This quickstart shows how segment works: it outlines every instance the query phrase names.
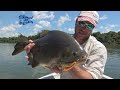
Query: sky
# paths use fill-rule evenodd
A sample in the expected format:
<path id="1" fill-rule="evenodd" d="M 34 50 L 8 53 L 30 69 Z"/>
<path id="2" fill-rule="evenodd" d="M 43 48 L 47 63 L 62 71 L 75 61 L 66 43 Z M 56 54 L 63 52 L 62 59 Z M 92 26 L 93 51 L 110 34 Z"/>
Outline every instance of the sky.
<path id="1" fill-rule="evenodd" d="M 59 30 L 72 34 L 74 33 L 74 29 L 75 21 L 76 17 L 79 15 L 80 11 L 0 11 L 0 37 L 12 37 L 17 36 L 21 34 L 27 36 L 34 35 L 41 31 L 42 30 Z M 110 31 L 114 31 L 116 32 L 120 31 L 120 11 L 98 11 L 98 13 L 100 17 L 99 22 L 96 28 L 94 28 L 93 33 L 96 32 L 106 33 Z M 32 19 L 28 19 L 32 21 L 34 22 L 32 23 L 28 23 L 25 25 L 20 25 L 19 22 L 20 21 L 19 17 L 20 15 L 24 15 L 30 17 L 34 16 L 33 17 Z"/>

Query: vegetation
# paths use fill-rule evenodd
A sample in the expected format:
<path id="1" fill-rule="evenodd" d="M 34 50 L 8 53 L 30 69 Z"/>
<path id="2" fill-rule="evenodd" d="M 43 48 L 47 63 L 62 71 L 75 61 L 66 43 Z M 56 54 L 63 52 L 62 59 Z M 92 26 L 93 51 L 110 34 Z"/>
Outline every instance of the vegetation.
<path id="1" fill-rule="evenodd" d="M 40 38 L 47 34 L 49 31 L 50 30 L 42 30 L 42 32 L 38 32 L 37 35 L 29 36 L 28 37 L 23 35 L 22 34 L 17 37 L 13 37 L 5 38 L 7 37 L 0 38 L 0 43 L 15 43 L 19 41 L 26 41 L 31 39 L 32 40 L 38 39 L 40 36 Z"/>
<path id="2" fill-rule="evenodd" d="M 119 32 L 115 32 L 111 31 L 107 33 L 102 33 L 98 32 L 91 34 L 97 38 L 97 40 L 98 40 L 104 44 L 110 44 L 114 45 L 118 44 L 119 46 L 120 42 L 120 30 Z M 13 37 L 5 38 L 7 37 L 0 38 L 0 43 L 15 43 L 19 41 L 31 40 L 29 39 L 33 40 L 38 39 L 36 38 L 42 37 L 48 33 L 50 31 L 48 30 L 42 30 L 42 32 L 38 32 L 37 35 L 29 36 L 27 37 L 22 35 L 22 34 L 17 37 Z"/>
<path id="3" fill-rule="evenodd" d="M 115 32 L 111 31 L 107 33 L 102 33 L 98 32 L 91 34 L 96 37 L 96 39 L 105 44 L 110 44 L 115 45 L 116 44 L 120 44 L 120 30 L 119 32 Z"/>

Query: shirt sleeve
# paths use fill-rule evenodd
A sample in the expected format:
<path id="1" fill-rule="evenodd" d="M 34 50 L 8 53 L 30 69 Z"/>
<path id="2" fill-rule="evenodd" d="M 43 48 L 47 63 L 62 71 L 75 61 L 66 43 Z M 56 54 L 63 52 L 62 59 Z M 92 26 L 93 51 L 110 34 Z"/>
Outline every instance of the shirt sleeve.
<path id="1" fill-rule="evenodd" d="M 94 79 L 101 79 L 104 72 L 104 70 L 107 58 L 107 51 L 105 47 L 102 47 L 98 48 L 94 50 L 93 49 L 89 56 L 87 60 L 85 65 L 84 66 L 85 69 L 91 74 Z"/>

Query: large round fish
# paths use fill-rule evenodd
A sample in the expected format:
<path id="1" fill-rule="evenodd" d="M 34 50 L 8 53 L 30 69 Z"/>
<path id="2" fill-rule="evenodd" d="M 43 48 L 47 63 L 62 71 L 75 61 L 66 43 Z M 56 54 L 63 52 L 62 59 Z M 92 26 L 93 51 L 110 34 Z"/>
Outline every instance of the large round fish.
<path id="1" fill-rule="evenodd" d="M 82 64 L 86 61 L 87 54 L 83 48 L 79 44 L 72 36 L 62 31 L 54 30 L 53 31 L 49 31 L 48 34 L 43 37 L 33 41 L 35 44 L 35 45 L 30 51 L 28 54 L 28 55 L 30 58 L 28 59 L 29 63 L 33 68 L 39 65 L 42 65 L 48 67 L 53 67 L 57 66 L 58 68 L 63 70 L 64 71 L 71 67 L 75 64 L 77 63 Z M 12 54 L 13 55 L 15 55 L 23 51 L 26 45 L 30 43 L 26 42 L 19 42 L 15 45 L 15 49 Z"/>

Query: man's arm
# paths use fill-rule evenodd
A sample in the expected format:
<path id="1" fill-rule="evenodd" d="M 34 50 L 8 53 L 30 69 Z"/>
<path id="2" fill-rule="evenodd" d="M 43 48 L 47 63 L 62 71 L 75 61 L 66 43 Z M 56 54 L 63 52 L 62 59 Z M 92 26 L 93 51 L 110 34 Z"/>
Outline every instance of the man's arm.
<path id="1" fill-rule="evenodd" d="M 73 77 L 71 78 L 78 79 L 93 79 L 92 75 L 87 71 L 83 69 L 82 70 L 79 66 L 76 65 L 68 71 L 68 73 Z"/>
<path id="2" fill-rule="evenodd" d="M 71 75 L 73 79 L 101 79 L 103 74 L 105 65 L 107 58 L 107 53 L 106 48 L 100 48 L 98 49 L 97 49 L 93 52 L 91 54 L 88 58 L 88 59 L 85 65 L 84 66 L 76 65 L 72 67 L 72 68 L 67 71 L 68 74 Z M 63 73 L 57 68 L 52 68 L 51 70 L 54 72 L 59 73 Z"/>
<path id="3" fill-rule="evenodd" d="M 88 79 L 99 78 L 97 79 L 101 78 L 104 71 L 105 64 L 107 59 L 107 53 L 106 48 L 101 48 L 97 50 L 96 49 L 94 53 L 93 51 L 91 56 L 89 56 L 89 59 L 88 64 L 87 62 L 84 68 L 84 69 L 79 66 L 77 66 L 77 65 L 73 67 L 69 70 L 68 71 L 68 72 L 73 78 L 78 79 Z M 35 44 L 34 43 L 27 45 L 25 48 L 26 52 L 28 53 L 30 50 Z M 48 68 L 57 73 L 62 73 L 62 71 L 57 68 Z M 28 56 L 25 58 L 30 58 Z M 30 42 L 32 42 L 31 40 Z"/>
<path id="4" fill-rule="evenodd" d="M 101 79 L 104 72 L 105 65 L 107 58 L 107 51 L 105 47 L 100 47 L 102 48 L 98 48 L 92 52 L 91 53 L 91 54 L 88 58 L 87 62 L 86 63 L 83 67 L 78 66 L 74 66 L 73 68 L 68 71 L 68 73 L 74 78 L 75 78 L 79 79 L 77 78 L 82 79 L 93 79 L 91 78 L 96 79 Z"/>

